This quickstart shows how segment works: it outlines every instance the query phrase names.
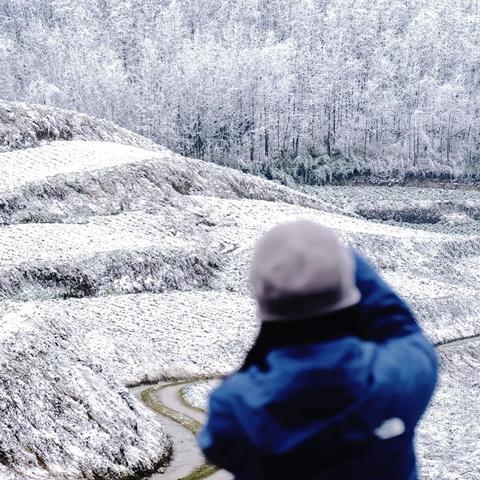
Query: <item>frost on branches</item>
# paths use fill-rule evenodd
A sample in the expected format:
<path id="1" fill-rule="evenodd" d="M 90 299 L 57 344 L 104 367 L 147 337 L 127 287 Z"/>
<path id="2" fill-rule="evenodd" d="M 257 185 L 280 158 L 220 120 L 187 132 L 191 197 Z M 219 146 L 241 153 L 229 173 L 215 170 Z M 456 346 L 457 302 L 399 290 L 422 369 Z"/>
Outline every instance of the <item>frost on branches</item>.
<path id="1" fill-rule="evenodd" d="M 480 150 L 478 45 L 480 18 L 479 4 L 470 0 L 261 0 L 114 1 L 4 0 L 0 6 L 0 98 L 32 102 L 77 110 L 109 120 L 147 136 L 178 153 L 225 164 L 286 182 L 293 178 L 310 185 L 360 174 L 401 178 L 405 175 L 440 177 L 456 175 L 478 176 L 480 171 Z M 41 136 L 70 137 L 74 129 L 51 129 L 42 125 Z"/>

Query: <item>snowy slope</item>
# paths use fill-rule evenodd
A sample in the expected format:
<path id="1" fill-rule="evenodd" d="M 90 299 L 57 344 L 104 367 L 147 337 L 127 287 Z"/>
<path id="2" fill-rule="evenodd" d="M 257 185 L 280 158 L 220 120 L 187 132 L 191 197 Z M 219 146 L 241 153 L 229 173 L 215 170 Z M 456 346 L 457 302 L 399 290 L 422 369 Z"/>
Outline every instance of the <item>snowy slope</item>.
<path id="1" fill-rule="evenodd" d="M 52 176 L 77 172 L 83 172 L 133 163 L 145 160 L 146 154 L 145 149 L 126 145 L 116 148 L 109 142 L 57 142 L 41 146 L 35 149 L 28 149 L 4 153 L 1 158 L 2 166 L 2 176 L 0 180 L 0 186 L 2 190 L 17 188 L 32 182 L 41 182 Z M 168 151 L 163 152 L 150 152 L 151 157 L 162 158 L 168 157 Z"/>
<path id="2" fill-rule="evenodd" d="M 370 220 L 377 220 L 391 224 L 399 224 L 408 225 L 412 228 L 436 232 L 465 235 L 472 234 L 480 234 L 480 202 L 479 187 L 457 184 L 452 189 L 440 188 L 440 184 L 430 188 L 407 187 L 395 186 L 389 187 L 367 186 L 369 185 L 340 187 L 325 186 L 321 188 L 303 187 L 301 190 L 320 199 L 327 200 L 343 210 Z"/>
<path id="3" fill-rule="evenodd" d="M 146 138 L 118 126 L 111 122 L 95 118 L 78 112 L 41 105 L 35 105 L 18 102 L 11 102 L 0 99 L 0 152 L 6 152 L 12 150 L 37 146 L 43 143 L 58 140 L 96 140 L 109 141 L 134 146 L 138 146 L 151 150 L 159 150 L 158 146 Z"/>
<path id="4" fill-rule="evenodd" d="M 166 207 L 161 215 L 152 215 L 136 212 L 106 217 L 93 217 L 80 224 L 27 224 L 7 226 L 0 229 L 0 244 L 2 248 L 0 263 L 0 298 L 28 299 L 76 297 L 174 289 L 189 289 L 207 286 L 213 282 L 214 272 L 218 268 L 219 256 L 208 244 L 200 227 L 182 232 L 182 225 L 195 224 L 197 219 L 187 215 L 183 218 L 170 207 Z"/>
<path id="5" fill-rule="evenodd" d="M 162 426 L 151 412 L 131 397 L 125 388 L 108 370 L 107 366 L 96 361 L 95 357 L 90 355 L 78 335 L 74 320 L 67 317 L 37 315 L 35 305 L 0 303 L 0 312 L 2 323 L 0 334 L 0 356 L 2 364 L 0 376 L 0 449 L 3 466 L 8 467 L 11 478 L 36 480 L 44 478 L 110 478 L 131 474 L 134 470 L 153 471 L 168 454 L 169 444 Z"/>
<path id="6" fill-rule="evenodd" d="M 122 385 L 173 377 L 187 378 L 228 373 L 238 365 L 253 339 L 257 328 L 254 304 L 248 293 L 246 274 L 256 238 L 264 231 L 279 222 L 301 218 L 313 219 L 336 229 L 344 240 L 362 251 L 413 305 L 428 335 L 436 342 L 479 333 L 480 300 L 476 294 L 480 271 L 480 239 L 476 236 L 432 232 L 371 222 L 311 194 L 303 194 L 239 172 L 175 155 L 165 150 L 145 149 L 110 142 L 55 142 L 39 147 L 0 154 L 0 302 L 2 361 L 11 368 L 0 371 L 0 410 L 3 420 L 0 435 L 0 453 L 5 453 L 7 471 L 34 478 L 78 478 L 96 475 L 109 479 L 151 469 L 169 448 L 160 424 L 126 392 Z M 445 381 L 436 404 L 436 413 L 428 418 L 421 440 L 437 457 L 423 461 L 427 478 L 451 478 L 436 475 L 451 468 L 441 463 L 440 449 L 458 434 L 452 423 L 441 434 L 446 442 L 436 442 L 434 422 L 454 409 L 451 401 L 466 380 L 472 351 L 458 353 L 461 374 L 455 374 L 455 360 L 445 353 Z M 60 439 L 68 448 L 46 447 L 48 438 Z M 465 409 L 465 421 L 474 421 L 475 409 Z M 451 456 L 453 464 L 460 458 L 460 449 Z M 19 425 L 26 428 L 20 436 L 14 433 Z M 478 386 L 469 386 L 472 397 Z"/>
<path id="7" fill-rule="evenodd" d="M 441 381 L 432 405 L 426 416 L 419 434 L 418 443 L 420 449 L 423 478 L 449 480 L 477 480 L 480 476 L 480 453 L 479 449 L 480 427 L 478 420 L 480 412 L 478 372 L 480 371 L 480 340 L 441 348 L 440 359 L 442 367 Z"/>
<path id="8" fill-rule="evenodd" d="M 278 201 L 330 211 L 343 211 L 326 202 L 257 177 L 249 176 L 233 170 L 192 159 L 188 159 L 164 150 L 153 152 L 143 149 L 105 142 L 72 142 L 54 142 L 39 148 L 23 150 L 3 154 L 0 158 L 0 177 L 7 180 L 0 180 L 0 224 L 43 222 L 77 221 L 92 215 L 110 215 L 133 210 L 152 211 L 166 204 L 176 206 L 185 204 L 185 199 L 199 194 L 225 198 L 244 198 Z"/>
<path id="9" fill-rule="evenodd" d="M 214 379 L 211 380 L 199 381 L 185 385 L 182 389 L 181 392 L 182 397 L 188 405 L 200 410 L 207 411 L 208 407 L 208 400 L 211 393 L 221 381 Z"/>
<path id="10" fill-rule="evenodd" d="M 125 384 L 132 385 L 169 378 L 190 378 L 229 372 L 233 366 L 240 362 L 243 354 L 253 340 L 256 330 L 255 324 L 249 320 L 253 317 L 254 305 L 250 299 L 234 293 L 210 291 L 191 291 L 187 292 L 171 291 L 160 295 L 149 293 L 92 298 L 20 303 L 4 301 L 0 312 L 13 315 L 25 308 L 30 309 L 29 320 L 36 322 L 65 322 L 72 325 L 77 339 L 95 362 L 104 366 Z"/>

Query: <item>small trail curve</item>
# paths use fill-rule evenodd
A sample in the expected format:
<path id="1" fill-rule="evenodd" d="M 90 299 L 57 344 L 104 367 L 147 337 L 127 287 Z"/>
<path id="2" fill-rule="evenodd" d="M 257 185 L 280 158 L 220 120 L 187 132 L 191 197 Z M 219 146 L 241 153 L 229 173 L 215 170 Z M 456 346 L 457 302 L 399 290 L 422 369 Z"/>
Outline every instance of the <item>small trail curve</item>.
<path id="1" fill-rule="evenodd" d="M 436 344 L 436 348 L 440 350 L 444 350 L 464 344 L 472 343 L 480 341 L 480 334 L 475 334 L 477 335 L 473 335 L 465 337 L 452 340 L 449 340 L 444 342 L 440 342 Z"/>
<path id="2" fill-rule="evenodd" d="M 204 422 L 206 417 L 205 413 L 193 408 L 188 407 L 181 398 L 181 389 L 192 381 L 173 381 L 171 382 L 162 382 L 155 385 L 134 387 L 130 390 L 145 404 L 156 413 L 160 415 L 173 444 L 173 454 L 170 462 L 162 471 L 151 476 L 149 480 L 200 480 L 206 478 L 213 480 L 229 480 L 233 477 L 226 472 L 217 470 L 214 466 L 207 463 L 197 445 L 196 434 Z"/>

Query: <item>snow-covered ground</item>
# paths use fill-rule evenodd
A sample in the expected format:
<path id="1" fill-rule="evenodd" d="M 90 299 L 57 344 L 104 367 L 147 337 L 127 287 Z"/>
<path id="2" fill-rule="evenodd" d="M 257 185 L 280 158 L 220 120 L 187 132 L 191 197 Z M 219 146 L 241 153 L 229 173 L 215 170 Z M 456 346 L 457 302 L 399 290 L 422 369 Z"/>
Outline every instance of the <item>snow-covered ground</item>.
<path id="1" fill-rule="evenodd" d="M 37 480 L 51 478 L 115 478 L 127 476 L 135 471 L 153 471 L 168 456 L 169 444 L 163 427 L 154 414 L 136 400 L 132 398 L 118 377 L 109 371 L 108 365 L 91 355 L 79 333 L 76 320 L 67 316 L 39 315 L 36 304 L 23 303 L 11 304 L 1 302 L 0 307 L 1 324 L 0 335 L 0 449 L 5 475 L 0 470 L 0 478 L 25 479 Z"/>
<path id="2" fill-rule="evenodd" d="M 216 379 L 212 379 L 214 380 L 200 381 L 196 382 L 185 385 L 182 389 L 181 393 L 184 400 L 187 404 L 195 408 L 200 410 L 207 411 L 208 407 L 208 398 L 212 391 L 216 388 L 220 381 Z"/>
<path id="3" fill-rule="evenodd" d="M 0 229 L 0 243 L 2 250 L 0 261 L 0 298 L 31 299 L 77 297 L 178 289 L 182 290 L 207 286 L 212 282 L 221 257 L 207 243 L 201 228 L 192 228 L 187 232 L 183 231 L 182 225 L 195 225 L 196 218 L 182 219 L 182 215 L 167 206 L 161 216 L 135 212 L 106 217 L 93 217 L 80 224 L 27 224 L 7 226 Z"/>
<path id="4" fill-rule="evenodd" d="M 0 188 L 4 190 L 17 188 L 30 183 L 39 183 L 52 176 L 77 172 L 88 172 L 92 170 L 96 170 L 144 161 L 146 156 L 145 148 L 123 145 L 116 148 L 116 144 L 104 142 L 76 142 L 58 142 L 54 144 L 48 144 L 35 148 L 13 151 L 2 154 L 2 176 L 0 180 Z M 151 158 L 168 158 L 169 151 L 150 152 Z"/>
<path id="5" fill-rule="evenodd" d="M 256 332 L 253 302 L 248 298 L 234 293 L 200 290 L 187 292 L 172 291 L 161 294 L 148 294 L 115 295 L 95 298 L 69 299 L 58 301 L 15 302 L 5 301 L 0 304 L 0 315 L 17 315 L 17 311 L 27 308 L 32 321 L 68 322 L 73 325 L 75 336 L 97 364 L 106 366 L 122 383 L 130 385 L 172 378 L 191 378 L 227 373 L 243 359 L 242 355 L 252 342 Z"/>
<path id="6" fill-rule="evenodd" d="M 67 142 L 59 141 L 34 149 L 28 149 L 1 154 L 4 159 L 1 178 L 10 179 L 2 183 L 0 179 L 0 224 L 66 222 L 79 222 L 93 215 L 112 215 L 135 210 L 151 212 L 169 204 L 179 208 L 193 201 L 193 196 L 197 195 L 230 198 L 260 199 L 268 201 L 277 201 L 329 211 L 342 211 L 327 202 L 257 177 L 249 176 L 227 168 L 192 159 L 188 159 L 164 150 L 153 151 L 107 142 Z M 25 176 L 22 170 L 23 163 L 27 166 Z M 47 168 L 41 168 L 44 162 Z"/>
<path id="7" fill-rule="evenodd" d="M 371 186 L 365 185 L 340 187 L 326 186 L 320 188 L 310 187 L 302 187 L 302 191 L 314 196 L 319 199 L 323 199 L 353 214 L 357 214 L 367 219 L 380 220 L 393 224 L 409 224 L 410 227 L 435 232 L 466 234 L 480 234 L 480 196 L 478 188 L 458 185 L 456 189 L 405 187 L 399 186 L 387 187 Z"/>
<path id="8" fill-rule="evenodd" d="M 477 340 L 462 344 L 442 347 L 440 352 L 441 372 L 440 382 L 436 395 L 419 431 L 418 440 L 422 478 L 436 480 L 478 480 L 480 476 L 480 424 L 478 420 L 480 416 L 480 383 L 478 379 L 478 373 L 480 369 L 480 341 Z"/>
<path id="9" fill-rule="evenodd" d="M 0 99 L 0 152 L 7 152 L 11 150 L 34 147 L 50 141 L 59 140 L 85 140 L 92 141 L 96 140 L 113 142 L 132 146 L 136 146 L 155 151 L 161 148 L 150 140 L 118 126 L 111 122 L 73 111 L 50 107 L 45 105 L 36 105 L 19 102 L 11 102 Z"/>
<path id="10" fill-rule="evenodd" d="M 232 170 L 175 155 L 163 149 L 142 148 L 127 135 L 121 143 L 87 142 L 53 142 L 39 147 L 0 154 L 0 316 L 0 344 L 3 367 L 0 371 L 0 454 L 0 471 L 32 478 L 117 478 L 153 468 L 170 447 L 159 422 L 126 391 L 124 385 L 173 378 L 198 378 L 225 374 L 238 366 L 254 338 L 257 327 L 254 304 L 249 294 L 246 276 L 256 238 L 276 223 L 301 218 L 316 220 L 337 230 L 344 240 L 363 252 L 413 306 L 431 340 L 439 342 L 480 333 L 480 300 L 477 286 L 480 279 L 480 240 L 475 229 L 458 231 L 407 228 L 402 224 L 372 222 L 361 217 L 362 210 L 335 199 L 342 193 L 299 192 Z M 474 376 L 478 345 L 442 351 L 443 381 L 432 411 L 426 419 L 420 439 L 424 477 L 430 479 L 456 478 L 453 472 L 469 456 L 469 469 L 480 460 L 477 431 L 464 427 L 476 423 L 478 411 L 465 403 L 459 423 L 448 420 L 456 417 L 455 397 L 475 398 L 480 392 Z M 197 384 L 185 390 L 185 397 L 201 408 L 212 385 Z M 458 442 L 446 457 L 443 453 L 451 442 Z"/>

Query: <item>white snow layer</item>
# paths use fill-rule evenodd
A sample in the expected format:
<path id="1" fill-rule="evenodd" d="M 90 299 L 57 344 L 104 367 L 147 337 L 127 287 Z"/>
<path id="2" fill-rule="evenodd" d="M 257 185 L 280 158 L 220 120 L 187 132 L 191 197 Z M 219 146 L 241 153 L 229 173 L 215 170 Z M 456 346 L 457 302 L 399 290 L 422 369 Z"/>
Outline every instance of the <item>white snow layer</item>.
<path id="1" fill-rule="evenodd" d="M 255 306 L 248 292 L 247 271 L 256 238 L 274 224 L 300 218 L 318 221 L 337 230 L 343 239 L 363 252 L 413 306 L 428 334 L 435 342 L 480 333 L 477 287 L 480 276 L 480 242 L 477 236 L 437 233 L 371 222 L 349 214 L 317 198 L 242 173 L 173 154 L 99 142 L 55 142 L 41 147 L 0 154 L 0 274 L 1 356 L 4 367 L 0 372 L 0 472 L 27 478 L 118 478 L 154 468 L 170 447 L 161 426 L 121 385 L 168 378 L 194 378 L 225 374 L 238 366 L 256 334 Z M 452 399 L 466 391 L 473 397 L 480 387 L 470 377 L 472 350 L 467 348 L 452 358 L 447 350 L 442 356 L 444 372 L 440 393 L 422 431 L 422 464 L 425 478 L 453 478 L 453 467 L 469 453 L 478 461 L 478 433 L 464 431 L 464 425 L 475 423 L 476 408 L 465 408 L 463 422 L 449 424 L 438 419 L 454 417 Z M 209 385 L 195 387 L 196 406 L 204 404 Z M 462 443 L 443 462 L 441 453 L 452 440 Z M 458 357 L 459 374 L 453 367 Z"/>
<path id="2" fill-rule="evenodd" d="M 0 333 L 1 356 L 0 389 L 0 462 L 9 469 L 10 477 L 22 479 L 63 478 L 115 478 L 129 475 L 136 471 L 153 471 L 168 455 L 169 444 L 162 426 L 155 416 L 128 393 L 125 387 L 108 371 L 108 366 L 97 361 L 86 349 L 74 320 L 66 316 L 40 316 L 35 305 L 0 303 L 2 329 Z"/>
<path id="3" fill-rule="evenodd" d="M 97 140 L 114 142 L 134 146 L 138 146 L 150 150 L 158 150 L 162 148 L 146 138 L 118 126 L 111 122 L 73 111 L 42 105 L 34 105 L 21 102 L 11 102 L 0 99 L 0 152 L 7 152 L 12 150 L 37 146 L 50 141 L 59 140 L 86 140 L 90 141 Z"/>
<path id="4" fill-rule="evenodd" d="M 208 400 L 211 393 L 219 384 L 219 380 L 208 380 L 206 381 L 201 381 L 188 384 L 183 387 L 181 392 L 182 398 L 186 401 L 188 405 L 201 410 L 206 411 L 208 407 Z"/>

